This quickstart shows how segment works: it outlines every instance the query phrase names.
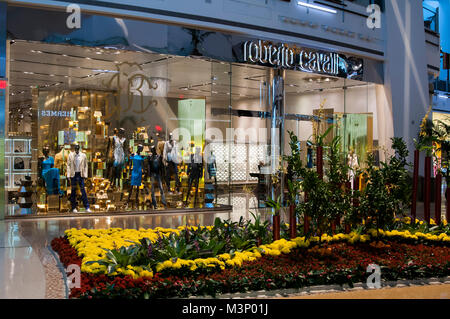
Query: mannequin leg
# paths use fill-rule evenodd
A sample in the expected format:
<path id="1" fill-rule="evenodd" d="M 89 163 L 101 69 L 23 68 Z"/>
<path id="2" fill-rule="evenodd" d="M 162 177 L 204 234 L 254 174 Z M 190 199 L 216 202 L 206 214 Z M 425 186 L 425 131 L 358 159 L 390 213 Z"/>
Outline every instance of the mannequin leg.
<path id="1" fill-rule="evenodd" d="M 165 197 L 163 188 L 161 178 L 158 174 L 157 176 L 157 179 L 158 185 L 161 195 L 161 199 L 164 206 L 167 206 L 167 203 Z"/>
<path id="2" fill-rule="evenodd" d="M 195 188 L 196 186 L 195 196 L 194 203 L 194 207 L 196 207 L 198 194 L 199 181 L 199 177 L 197 177 L 196 180 L 196 184 Z"/>
<path id="3" fill-rule="evenodd" d="M 84 180 L 84 178 L 80 176 L 79 179 L 80 186 L 80 190 L 82 194 L 82 198 L 83 204 L 86 210 L 90 208 L 89 203 L 85 189 Z"/>
<path id="4" fill-rule="evenodd" d="M 171 173 L 170 162 L 168 162 L 168 165 L 166 167 L 166 172 L 165 176 L 166 180 L 166 184 L 168 192 L 170 192 L 171 191 L 170 186 L 170 181 Z"/>
<path id="5" fill-rule="evenodd" d="M 136 193 L 136 207 L 139 208 L 139 195 L 140 191 L 139 186 L 137 186 Z"/>
<path id="6" fill-rule="evenodd" d="M 125 164 L 121 163 L 123 164 L 119 164 L 118 167 L 118 173 L 116 179 L 117 177 L 117 187 L 120 188 L 120 181 L 122 177 L 123 165 Z"/>
<path id="7" fill-rule="evenodd" d="M 131 202 L 131 208 L 133 208 L 133 202 L 132 204 L 131 199 L 131 198 L 133 191 L 133 186 L 131 186 L 129 192 L 128 196 L 127 205 L 128 206 L 130 202 Z"/>
<path id="8" fill-rule="evenodd" d="M 180 192 L 180 187 L 181 185 L 178 174 L 178 168 L 177 164 L 173 162 L 175 174 L 175 180 L 176 184 L 177 192 Z"/>
<path id="9" fill-rule="evenodd" d="M 185 201 L 185 205 L 187 205 L 189 200 L 190 194 L 191 189 L 193 181 L 193 178 L 190 176 L 189 178 L 187 192 Z"/>
<path id="10" fill-rule="evenodd" d="M 112 182 L 114 189 L 116 186 L 116 182 L 118 174 L 118 168 L 115 164 L 112 168 Z"/>
<path id="11" fill-rule="evenodd" d="M 63 192 L 61 191 L 60 180 L 59 173 L 58 171 L 58 175 L 55 180 L 56 180 L 56 184 L 55 182 L 57 189 L 57 193 L 55 194 L 63 195 Z"/>
<path id="12" fill-rule="evenodd" d="M 156 199 L 155 194 L 155 179 L 154 175 L 151 175 L 151 189 L 152 205 L 155 210 L 157 207 Z"/>
<path id="13" fill-rule="evenodd" d="M 72 211 L 77 208 L 77 200 L 76 195 L 77 189 L 76 185 L 77 187 L 76 177 L 72 177 L 71 180 L 71 194 L 70 198 L 71 204 L 71 209 Z"/>

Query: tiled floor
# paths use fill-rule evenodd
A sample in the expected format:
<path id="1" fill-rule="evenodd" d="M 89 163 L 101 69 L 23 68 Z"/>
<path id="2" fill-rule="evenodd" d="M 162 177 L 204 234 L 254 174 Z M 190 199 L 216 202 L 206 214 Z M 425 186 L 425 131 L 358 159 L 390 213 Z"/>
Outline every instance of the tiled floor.
<path id="1" fill-rule="evenodd" d="M 440 284 L 438 285 L 420 286 L 396 288 L 388 288 L 369 290 L 363 290 L 347 292 L 328 293 L 294 297 L 288 298 L 289 299 L 450 299 L 450 284 Z"/>
<path id="2" fill-rule="evenodd" d="M 241 206 L 236 201 L 236 208 L 232 211 L 223 213 L 175 213 L 171 214 L 163 213 L 154 213 L 147 215 L 96 217 L 76 217 L 16 220 L 6 220 L 0 222 L 0 298 L 64 298 L 66 294 L 62 274 L 58 270 L 56 262 L 48 248 L 52 239 L 64 235 L 64 230 L 72 228 L 81 228 L 92 229 L 116 227 L 123 228 L 153 228 L 158 227 L 173 228 L 183 225 L 212 225 L 215 218 L 239 220 L 240 216 L 247 218 L 251 217 L 248 211 L 248 202 L 247 198 L 241 198 Z"/>

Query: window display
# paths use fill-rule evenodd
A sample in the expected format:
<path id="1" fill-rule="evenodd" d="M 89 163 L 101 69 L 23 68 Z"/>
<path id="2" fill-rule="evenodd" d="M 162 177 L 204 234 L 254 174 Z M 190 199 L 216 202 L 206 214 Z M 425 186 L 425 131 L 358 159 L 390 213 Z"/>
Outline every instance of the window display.
<path id="1" fill-rule="evenodd" d="M 157 154 L 156 146 L 152 145 L 151 148 L 151 155 L 148 161 L 148 172 L 150 176 L 151 183 L 151 187 L 152 205 L 154 209 L 157 209 L 157 203 L 155 195 L 155 188 L 158 187 L 160 193 L 162 204 L 167 208 L 167 203 L 165 198 L 164 191 L 162 183 L 162 177 L 164 173 L 162 159 L 161 155 Z"/>
<path id="2" fill-rule="evenodd" d="M 215 208 L 236 202 L 237 194 L 245 188 L 254 189 L 262 206 L 269 195 L 267 186 L 270 182 L 272 155 L 270 126 L 272 69 L 266 67 L 155 53 L 88 47 L 18 41 L 11 48 L 12 59 L 21 52 L 31 52 L 29 58 L 52 65 L 52 74 L 40 65 L 27 73 L 32 88 L 31 100 L 14 108 L 11 121 L 25 112 L 28 117 L 9 126 L 9 137 L 5 145 L 6 184 L 11 191 L 8 205 L 17 205 L 19 187 L 27 176 L 31 177 L 34 209 L 38 214 L 83 212 L 100 213 L 104 212 L 143 211 L 153 212 L 160 209 L 192 209 Z M 361 86 L 361 82 L 323 77 L 318 82 L 313 75 L 295 71 L 288 71 L 285 80 L 286 100 L 285 137 L 287 130 L 294 130 L 300 139 L 301 149 L 308 167 L 313 167 L 315 162 L 313 148 L 308 143 L 314 133 L 318 106 L 327 97 L 327 115 L 332 121 L 325 123 L 325 128 L 336 122 L 338 113 L 346 116 L 343 126 L 334 128 L 333 134 L 345 137 L 345 147 L 356 144 L 355 151 L 361 164 L 365 160 L 360 154 L 366 151 L 366 144 L 371 143 L 368 132 L 371 128 L 370 115 L 347 116 L 344 88 Z"/>
<path id="3" fill-rule="evenodd" d="M 163 159 L 165 167 L 166 173 L 166 184 L 170 193 L 172 188 L 175 188 L 179 193 L 180 189 L 180 183 L 178 173 L 178 165 L 180 156 L 177 143 L 173 138 L 173 133 L 169 133 L 169 139 L 164 143 Z M 171 187 L 171 177 L 174 176 L 175 186 L 176 187 Z"/>
<path id="4" fill-rule="evenodd" d="M 88 176 L 87 159 L 85 154 L 80 150 L 80 146 L 76 144 L 74 147 L 74 151 L 69 154 L 67 162 L 67 177 L 70 178 L 71 186 L 70 203 L 71 201 L 71 209 L 74 213 L 78 212 L 77 207 L 78 207 L 77 198 L 77 185 L 79 186 L 82 197 L 83 204 L 87 212 L 91 212 L 90 207 L 85 188 L 85 180 Z"/>
<path id="5" fill-rule="evenodd" d="M 41 159 L 40 157 L 39 166 L 40 178 L 42 178 L 44 184 L 48 195 L 62 195 L 62 192 L 60 188 L 60 173 L 59 168 L 54 167 L 55 161 L 53 157 L 49 155 L 50 150 L 48 146 L 45 146 L 42 151 L 44 155 Z"/>

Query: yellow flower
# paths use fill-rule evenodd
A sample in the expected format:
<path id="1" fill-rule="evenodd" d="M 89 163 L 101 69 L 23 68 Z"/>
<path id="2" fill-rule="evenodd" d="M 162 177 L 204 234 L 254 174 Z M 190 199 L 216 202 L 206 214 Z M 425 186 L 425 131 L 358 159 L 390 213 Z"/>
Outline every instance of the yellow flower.
<path id="1" fill-rule="evenodd" d="M 280 251 L 276 249 L 273 249 L 269 251 L 269 254 L 273 256 L 277 256 L 281 254 L 281 253 Z"/>

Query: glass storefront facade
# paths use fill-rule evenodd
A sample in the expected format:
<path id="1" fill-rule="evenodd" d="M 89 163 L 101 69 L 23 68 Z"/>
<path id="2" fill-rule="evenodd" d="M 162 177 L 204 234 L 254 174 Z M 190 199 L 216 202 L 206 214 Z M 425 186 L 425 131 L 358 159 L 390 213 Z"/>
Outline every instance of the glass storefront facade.
<path id="1" fill-rule="evenodd" d="M 335 73 L 325 72 L 326 59 L 320 71 L 319 52 L 314 72 L 305 72 L 303 65 L 281 71 L 267 63 L 256 63 L 255 48 L 251 62 L 242 59 L 242 44 L 249 40 L 240 36 L 173 26 L 87 15 L 82 29 L 70 32 L 52 29 L 41 30 L 36 21 L 36 31 L 32 34 L 20 29 L 9 30 L 14 36 L 8 45 L 9 99 L 7 106 L 5 153 L 5 188 L 7 195 L 7 216 L 30 214 L 49 215 L 89 210 L 95 213 L 176 209 L 214 209 L 238 203 L 243 194 L 250 192 L 256 207 L 264 207 L 264 200 L 271 196 L 269 176 L 278 168 L 280 156 L 289 152 L 288 130 L 294 132 L 299 138 L 305 163 L 311 167 L 315 166 L 315 155 L 309 142 L 333 124 L 333 129 L 326 142 L 337 136 L 341 136 L 343 153 L 356 154 L 357 165 L 364 165 L 367 152 L 372 151 L 377 139 L 376 84 L 369 82 L 364 72 L 343 73 L 360 62 L 357 58 L 341 59 Z M 31 18 L 39 10 L 8 8 L 11 18 L 19 12 Z M 46 12 L 43 16 L 60 17 L 54 12 Z"/>

